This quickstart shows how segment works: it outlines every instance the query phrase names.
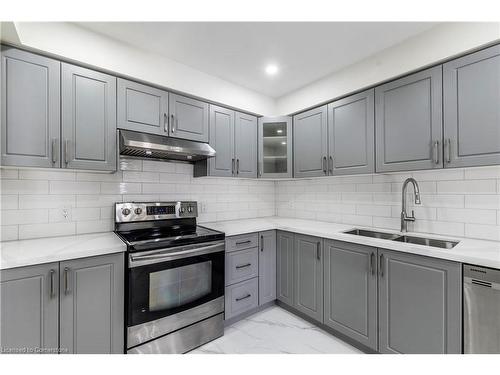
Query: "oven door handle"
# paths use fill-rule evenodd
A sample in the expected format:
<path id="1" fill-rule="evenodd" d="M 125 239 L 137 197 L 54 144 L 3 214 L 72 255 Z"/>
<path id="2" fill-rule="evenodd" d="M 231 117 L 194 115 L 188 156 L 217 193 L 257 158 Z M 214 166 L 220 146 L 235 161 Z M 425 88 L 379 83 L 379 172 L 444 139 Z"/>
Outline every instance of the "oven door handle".
<path id="1" fill-rule="evenodd" d="M 145 263 L 149 264 L 172 260 L 184 257 L 189 257 L 199 255 L 207 254 L 217 252 L 224 251 L 224 243 L 220 243 L 211 245 L 173 252 L 167 252 L 135 256 L 131 254 L 130 257 L 130 266 L 132 267 L 142 265 Z M 141 263 L 143 264 L 134 264 L 135 262 Z"/>

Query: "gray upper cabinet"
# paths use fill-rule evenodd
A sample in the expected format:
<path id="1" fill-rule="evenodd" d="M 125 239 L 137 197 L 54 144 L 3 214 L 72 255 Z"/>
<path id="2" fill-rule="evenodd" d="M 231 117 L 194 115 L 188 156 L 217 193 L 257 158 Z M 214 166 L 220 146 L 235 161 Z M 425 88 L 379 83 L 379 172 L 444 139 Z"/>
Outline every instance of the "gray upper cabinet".
<path id="1" fill-rule="evenodd" d="M 363 173 L 373 173 L 375 156 L 374 149 L 374 89 L 369 90 L 328 104 L 328 171 L 330 175 L 339 175 Z"/>
<path id="2" fill-rule="evenodd" d="M 214 176 L 229 177 L 233 176 L 235 168 L 234 151 L 234 112 L 225 108 L 212 105 L 210 105 L 210 144 L 216 151 L 216 156 L 208 160 L 209 166 L 209 175 Z"/>
<path id="3" fill-rule="evenodd" d="M 124 79 L 117 79 L 117 127 L 130 130 L 162 135 L 168 135 L 168 92 L 162 90 Z"/>
<path id="4" fill-rule="evenodd" d="M 375 88 L 375 116 L 376 138 L 376 172 L 401 171 L 438 168 L 443 168 L 442 151 L 442 66 L 437 66 L 385 84 Z"/>
<path id="5" fill-rule="evenodd" d="M 50 353 L 57 353 L 58 343 L 58 311 L 59 301 L 58 283 L 59 263 L 54 263 L 4 270 L 0 271 L 0 295 L 1 299 L 0 308 L 0 340 L 2 348 L 6 353 L 12 349 L 14 354 L 17 350 L 23 353 L 37 353 L 33 350 L 42 349 L 51 349 Z"/>
<path id="6" fill-rule="evenodd" d="M 264 178 L 287 178 L 292 177 L 292 118 L 287 115 L 282 117 L 261 117 L 258 121 L 258 176 Z"/>
<path id="7" fill-rule="evenodd" d="M 257 119 L 255 116 L 249 115 L 243 113 L 235 112 L 235 138 L 234 143 L 236 166 L 235 172 L 237 177 L 257 178 Z"/>
<path id="8" fill-rule="evenodd" d="M 277 231 L 277 243 L 276 241 L 277 249 L 277 299 L 282 302 L 290 306 L 293 306 L 293 292 L 294 264 L 293 260 L 294 256 L 294 234 L 289 232 Z"/>
<path id="9" fill-rule="evenodd" d="M 445 167 L 461 167 L 500 164 L 500 44 L 487 49 L 456 59 L 444 64 L 444 117 Z"/>
<path id="10" fill-rule="evenodd" d="M 173 137 L 202 142 L 208 142 L 209 138 L 209 107 L 208 103 L 176 94 L 170 93 L 169 96 L 169 110 L 170 114 L 169 135 Z"/>
<path id="11" fill-rule="evenodd" d="M 325 240 L 324 261 L 324 285 L 325 291 L 324 304 L 324 324 L 376 351 L 378 344 L 377 335 L 378 330 L 377 313 L 377 267 L 376 263 L 377 249 L 366 246 L 330 240 Z"/>
<path id="12" fill-rule="evenodd" d="M 277 254 L 276 246 L 277 242 L 276 231 L 273 230 L 259 233 L 259 305 L 261 305 L 276 300 L 276 284 L 277 276 L 276 274 L 277 266 L 276 262 Z"/>
<path id="13" fill-rule="evenodd" d="M 61 296 L 60 303 L 60 346 L 69 353 L 95 353 L 99 354 L 116 353 L 123 353 L 124 349 L 124 295 L 124 258 L 122 253 L 111 255 L 79 259 L 60 263 L 60 270 L 61 274 L 60 283 Z"/>
<path id="14" fill-rule="evenodd" d="M 1 165 L 33 167 L 60 167 L 59 147 L 60 143 L 60 62 L 9 47 L 1 46 Z"/>
<path id="15" fill-rule="evenodd" d="M 384 353 L 404 353 L 408 354 L 423 353 L 431 354 L 450 353 L 461 353 L 462 348 L 461 279 L 461 264 L 432 258 L 383 250 L 379 250 L 379 352 Z"/>
<path id="16" fill-rule="evenodd" d="M 327 175 L 328 144 L 327 127 L 327 105 L 293 116 L 293 137 L 294 177 L 313 177 Z"/>
<path id="17" fill-rule="evenodd" d="M 67 168 L 112 171 L 116 170 L 116 78 L 112 76 L 77 66 L 62 63 L 62 102 L 61 106 L 62 120 L 62 165 Z"/>
<path id="18" fill-rule="evenodd" d="M 297 234 L 296 233 L 294 243 L 294 307 L 301 312 L 320 322 L 323 322 L 323 258 L 322 254 L 323 250 L 323 239 L 305 235 Z"/>

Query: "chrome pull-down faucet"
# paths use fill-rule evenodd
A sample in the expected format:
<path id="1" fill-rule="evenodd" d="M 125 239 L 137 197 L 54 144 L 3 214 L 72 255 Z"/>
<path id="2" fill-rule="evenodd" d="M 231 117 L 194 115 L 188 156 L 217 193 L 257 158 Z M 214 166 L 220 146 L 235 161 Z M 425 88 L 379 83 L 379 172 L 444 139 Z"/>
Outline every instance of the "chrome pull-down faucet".
<path id="1" fill-rule="evenodd" d="M 407 226 L 408 222 L 413 222 L 416 220 L 413 209 L 411 216 L 407 216 L 406 201 L 406 192 L 407 186 L 410 182 L 413 185 L 415 198 L 414 202 L 418 205 L 421 204 L 419 187 L 417 181 L 413 178 L 409 178 L 404 181 L 402 189 L 402 200 L 401 223 L 401 232 L 407 232 Z"/>

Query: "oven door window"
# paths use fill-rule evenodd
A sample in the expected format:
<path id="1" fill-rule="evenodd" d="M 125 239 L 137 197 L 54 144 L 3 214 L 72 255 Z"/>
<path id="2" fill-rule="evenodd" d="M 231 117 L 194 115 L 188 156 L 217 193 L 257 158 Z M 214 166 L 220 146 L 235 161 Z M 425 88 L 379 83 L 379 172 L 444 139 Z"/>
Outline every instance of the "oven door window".
<path id="1" fill-rule="evenodd" d="M 128 326 L 132 326 L 178 313 L 203 304 L 224 295 L 224 252 L 219 252 L 170 261 L 141 266 L 129 269 L 128 288 Z"/>

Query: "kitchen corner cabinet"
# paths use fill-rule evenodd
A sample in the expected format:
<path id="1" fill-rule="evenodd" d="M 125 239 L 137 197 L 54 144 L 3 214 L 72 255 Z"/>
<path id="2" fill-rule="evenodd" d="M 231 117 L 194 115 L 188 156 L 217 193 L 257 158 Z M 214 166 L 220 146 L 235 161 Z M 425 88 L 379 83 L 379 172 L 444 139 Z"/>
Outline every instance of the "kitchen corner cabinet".
<path id="1" fill-rule="evenodd" d="M 328 142 L 327 105 L 298 114 L 293 117 L 293 143 L 294 177 L 313 177 L 328 175 L 327 165 L 328 153 Z"/>
<path id="2" fill-rule="evenodd" d="M 275 230 L 259 232 L 259 305 L 261 305 L 276 300 L 276 282 L 277 278 L 276 273 L 276 259 L 277 251 L 276 249 L 277 239 Z"/>
<path id="3" fill-rule="evenodd" d="M 277 249 L 277 299 L 286 305 L 293 306 L 293 302 L 294 298 L 293 294 L 294 282 L 294 265 L 293 261 L 294 257 L 294 234 L 289 232 L 277 231 L 277 239 L 276 243 Z"/>
<path id="4" fill-rule="evenodd" d="M 367 173 L 374 173 L 374 167 L 375 156 L 374 147 L 374 90 L 371 89 L 328 104 L 328 175 L 341 175 Z"/>
<path id="5" fill-rule="evenodd" d="M 323 240 L 320 238 L 299 234 L 295 234 L 294 239 L 294 307 L 299 311 L 309 316 L 319 322 L 323 323 Z"/>
<path id="6" fill-rule="evenodd" d="M 120 78 L 117 81 L 117 126 L 118 128 L 161 135 L 168 135 L 168 92 L 156 88 Z"/>
<path id="7" fill-rule="evenodd" d="M 123 353 L 124 301 L 124 255 L 120 253 L 109 255 L 86 258 L 69 261 L 17 268 L 0 271 L 1 317 L 0 327 L 2 348 L 50 349 L 53 354 L 60 349 L 62 353 Z"/>
<path id="8" fill-rule="evenodd" d="M 56 168 L 60 167 L 60 62 L 55 60 L 1 45 L 1 164 L 11 166 Z"/>
<path id="9" fill-rule="evenodd" d="M 379 353 L 404 353 L 409 354 L 426 353 L 430 354 L 453 353 L 461 353 L 462 347 L 462 315 L 461 264 L 443 260 L 379 249 L 378 256 L 379 270 Z"/>
<path id="10" fill-rule="evenodd" d="M 62 164 L 64 168 L 112 171 L 116 170 L 116 78 L 106 74 L 69 64 L 63 63 L 61 67 L 62 77 L 61 83 L 62 93 L 61 111 L 62 115 Z"/>
<path id="11" fill-rule="evenodd" d="M 376 172 L 404 171 L 439 168 L 443 168 L 442 148 L 442 66 L 438 66 L 395 80 L 375 88 L 376 167 Z"/>
<path id="12" fill-rule="evenodd" d="M 324 245 L 324 324 L 366 346 L 374 350 L 378 348 L 377 294 L 377 249 L 367 246 L 330 240 L 325 240 Z"/>
<path id="13" fill-rule="evenodd" d="M 282 117 L 261 117 L 258 121 L 258 176 L 262 178 L 292 178 L 292 118 L 288 116 Z"/>
<path id="14" fill-rule="evenodd" d="M 201 142 L 208 142 L 209 136 L 209 104 L 205 102 L 191 98 L 172 93 L 169 93 L 169 112 L 170 116 L 169 129 L 169 135 L 173 137 L 191 140 Z"/>
<path id="15" fill-rule="evenodd" d="M 500 44 L 451 61 L 443 65 L 444 97 L 444 117 L 445 167 L 463 167 L 500 164 Z"/>

